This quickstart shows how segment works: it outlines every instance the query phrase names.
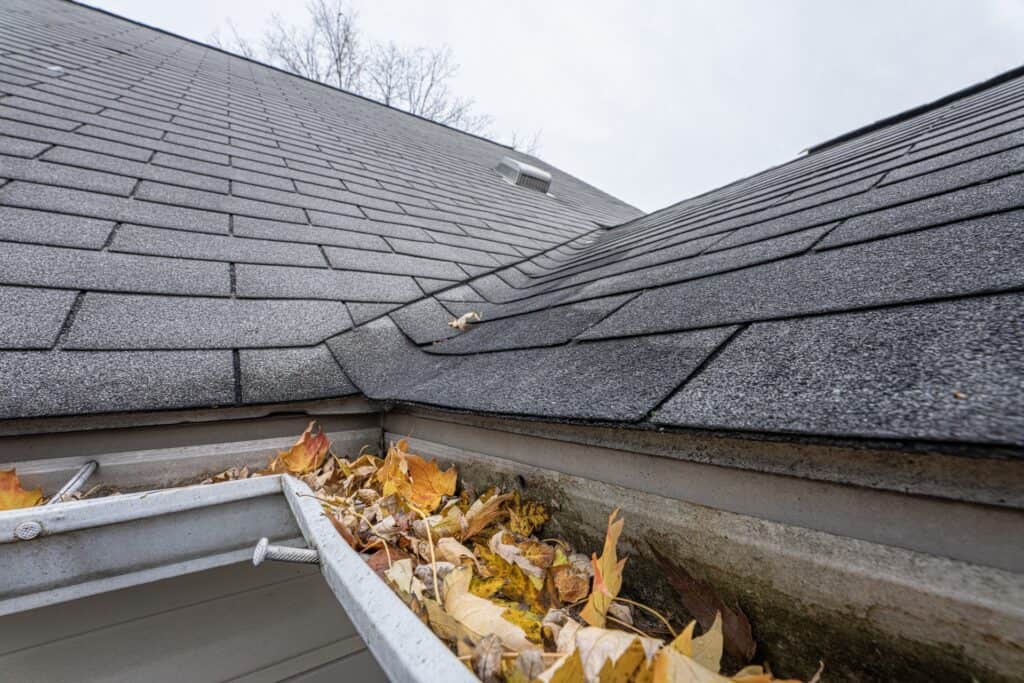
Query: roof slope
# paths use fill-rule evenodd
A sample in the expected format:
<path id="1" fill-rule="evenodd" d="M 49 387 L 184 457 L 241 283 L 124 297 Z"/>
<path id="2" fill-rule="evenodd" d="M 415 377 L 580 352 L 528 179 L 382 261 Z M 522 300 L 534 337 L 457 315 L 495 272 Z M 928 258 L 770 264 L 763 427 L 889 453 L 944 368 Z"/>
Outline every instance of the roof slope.
<path id="1" fill-rule="evenodd" d="M 646 216 L 553 168 L 555 198 L 507 185 L 491 169 L 507 149 L 172 36 L 65 3 L 6 1 L 0 21 L 0 155 L 0 344 L 0 417 L 15 417 L 284 401 L 352 394 L 473 411 L 647 426 L 1022 446 L 1024 434 L 1024 77 L 1016 74 L 829 144 L 797 160 Z M 444 323 L 467 310 L 481 311 L 485 322 L 459 334 Z"/>
<path id="2" fill-rule="evenodd" d="M 335 396 L 356 391 L 322 342 L 343 330 L 450 285 L 524 259 L 598 228 L 640 215 L 639 211 L 532 157 L 301 78 L 91 9 L 55 0 L 3 0 L 0 4 L 0 241 L 0 418 L 203 406 Z M 510 186 L 492 170 L 504 154 L 521 158 L 552 172 L 554 197 Z"/>

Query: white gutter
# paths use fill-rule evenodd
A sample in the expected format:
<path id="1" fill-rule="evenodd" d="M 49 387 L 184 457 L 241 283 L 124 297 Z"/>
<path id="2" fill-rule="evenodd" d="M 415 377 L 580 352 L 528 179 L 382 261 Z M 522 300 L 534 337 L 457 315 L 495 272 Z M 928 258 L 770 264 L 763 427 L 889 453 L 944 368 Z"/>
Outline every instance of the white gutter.
<path id="1" fill-rule="evenodd" d="M 283 477 L 282 487 L 288 503 L 308 544 L 319 552 L 321 570 L 331 589 L 382 668 L 393 682 L 424 682 L 435 681 L 479 683 L 477 679 L 428 628 L 369 567 L 365 561 L 343 540 L 323 513 L 308 486 L 291 477 Z"/>

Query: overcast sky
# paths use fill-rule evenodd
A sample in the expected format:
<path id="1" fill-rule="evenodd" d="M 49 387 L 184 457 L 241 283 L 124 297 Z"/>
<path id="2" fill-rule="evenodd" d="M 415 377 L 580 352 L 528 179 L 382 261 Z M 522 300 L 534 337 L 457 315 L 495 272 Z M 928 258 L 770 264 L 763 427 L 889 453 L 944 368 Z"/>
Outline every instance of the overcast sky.
<path id="1" fill-rule="evenodd" d="M 493 116 L 495 137 L 506 142 L 511 132 L 542 131 L 539 157 L 643 209 L 653 210 L 787 160 L 808 146 L 867 123 L 930 100 L 1024 63 L 1024 0 L 900 1 L 740 0 L 611 2 L 550 0 L 509 2 L 354 0 L 367 35 L 408 45 L 450 45 L 463 68 L 455 84 L 458 93 L 476 99 L 480 110 Z M 258 37 L 273 11 L 297 23 L 305 14 L 301 0 L 90 0 L 93 5 L 203 41 L 230 16 L 245 36 Z"/>

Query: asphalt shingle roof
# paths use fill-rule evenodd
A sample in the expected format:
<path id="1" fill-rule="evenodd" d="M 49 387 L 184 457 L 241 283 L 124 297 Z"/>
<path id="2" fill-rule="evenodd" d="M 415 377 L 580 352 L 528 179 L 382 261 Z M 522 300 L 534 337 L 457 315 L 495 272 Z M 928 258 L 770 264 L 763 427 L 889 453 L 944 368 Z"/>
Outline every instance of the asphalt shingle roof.
<path id="1" fill-rule="evenodd" d="M 638 426 L 1024 446 L 1024 74 L 1014 73 L 817 148 L 789 163 L 647 215 L 532 157 L 138 24 L 58 0 L 0 0 L 0 418 L 293 401 L 355 394 L 470 411 Z M 508 154 L 552 172 L 552 196 L 510 185 L 492 170 Z M 473 309 L 484 321 L 461 333 L 445 323 Z"/>

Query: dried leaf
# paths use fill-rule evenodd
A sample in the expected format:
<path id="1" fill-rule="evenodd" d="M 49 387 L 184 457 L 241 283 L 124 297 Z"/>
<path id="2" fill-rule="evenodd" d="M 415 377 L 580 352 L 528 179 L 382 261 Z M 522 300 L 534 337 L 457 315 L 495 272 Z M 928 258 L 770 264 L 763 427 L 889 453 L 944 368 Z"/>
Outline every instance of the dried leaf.
<path id="1" fill-rule="evenodd" d="M 570 564 L 553 567 L 550 572 L 554 582 L 559 600 L 564 603 L 575 603 L 585 598 L 588 594 L 590 587 L 590 578 L 587 574 L 579 572 Z"/>
<path id="2" fill-rule="evenodd" d="M 475 552 L 488 576 L 502 579 L 502 585 L 499 592 L 509 599 L 524 603 L 532 610 L 538 613 L 545 613 L 549 605 L 543 590 L 544 584 L 543 579 L 529 575 L 519 566 L 506 560 L 482 545 L 475 545 Z"/>
<path id="3" fill-rule="evenodd" d="M 545 668 L 543 653 L 538 650 L 527 650 L 520 653 L 505 670 L 505 675 L 507 683 L 529 683 L 542 674 Z"/>
<path id="4" fill-rule="evenodd" d="M 677 592 L 685 609 L 691 613 L 705 630 L 709 630 L 713 625 L 717 614 L 721 612 L 724 652 L 744 662 L 748 661 L 753 657 L 756 647 L 750 622 L 738 607 L 734 610 L 726 606 L 710 585 L 695 578 L 683 567 L 673 562 L 652 546 L 651 551 L 654 558 L 665 575 L 668 582 Z"/>
<path id="5" fill-rule="evenodd" d="M 464 541 L 473 537 L 506 515 L 507 511 L 502 505 L 512 498 L 512 494 L 502 494 L 500 495 L 493 495 L 484 500 L 482 496 L 470 506 L 463 519 L 465 525 L 460 534 L 460 539 Z"/>
<path id="6" fill-rule="evenodd" d="M 524 536 L 528 536 L 541 526 L 550 518 L 543 505 L 536 501 L 521 501 L 518 492 L 514 492 L 513 503 L 509 507 L 509 519 L 508 526 L 511 531 Z"/>
<path id="7" fill-rule="evenodd" d="M 390 547 L 386 549 L 382 547 L 365 559 L 370 568 L 383 579 L 386 579 L 386 573 L 393 563 L 405 559 L 410 559 L 409 555 L 405 552 L 397 548 Z"/>
<path id="8" fill-rule="evenodd" d="M 541 683 L 584 683 L 583 666 L 579 651 L 574 649 L 573 651 L 555 662 L 535 679 Z"/>
<path id="9" fill-rule="evenodd" d="M 594 571 L 593 588 L 590 596 L 580 616 L 590 625 L 596 627 L 604 627 L 608 607 L 621 588 L 622 582 L 622 573 L 626 560 L 617 561 L 616 546 L 624 525 L 624 520 L 616 518 L 619 511 L 617 507 L 609 517 L 602 557 L 592 556 L 592 564 Z"/>
<path id="10" fill-rule="evenodd" d="M 523 553 L 520 547 L 514 544 L 514 539 L 508 537 L 507 533 L 503 531 L 499 531 L 493 535 L 489 541 L 488 546 L 491 551 L 497 554 L 506 561 L 517 565 L 525 572 L 530 575 L 539 578 L 544 578 L 544 570 L 531 562 Z"/>
<path id="11" fill-rule="evenodd" d="M 477 321 L 481 319 L 479 314 L 473 311 L 470 311 L 457 318 L 448 321 L 448 325 L 453 328 L 464 332 L 472 322 Z"/>
<path id="12" fill-rule="evenodd" d="M 431 513 L 439 506 L 443 495 L 453 495 L 457 481 L 457 471 L 453 468 L 442 472 L 434 460 L 428 462 L 419 456 L 407 452 L 407 441 L 403 439 L 390 446 L 384 462 L 376 473 L 376 478 L 382 485 L 382 496 L 388 496 L 394 494 L 406 503 L 425 513 Z"/>
<path id="13" fill-rule="evenodd" d="M 554 561 L 556 553 L 555 548 L 543 542 L 531 539 L 516 544 L 522 555 L 522 556 L 528 560 L 531 564 L 542 569 L 547 569 L 551 567 Z"/>
<path id="14" fill-rule="evenodd" d="M 438 540 L 436 546 L 437 557 L 442 560 L 458 565 L 468 562 L 470 562 L 479 567 L 479 562 L 476 556 L 467 548 L 453 538 L 447 537 Z"/>
<path id="15" fill-rule="evenodd" d="M 516 652 L 538 647 L 529 641 L 523 629 L 502 618 L 506 608 L 468 592 L 473 570 L 467 567 L 460 567 L 451 572 L 445 579 L 445 595 L 444 608 L 449 615 L 472 632 L 486 634 L 493 634 L 500 638 L 505 647 Z"/>
<path id="16" fill-rule="evenodd" d="M 280 451 L 264 472 L 270 474 L 290 473 L 296 475 L 306 474 L 320 467 L 330 448 L 331 443 L 315 421 L 311 421 L 296 443 L 289 449 L 285 451 Z"/>
<path id="17" fill-rule="evenodd" d="M 424 596 L 425 585 L 414 574 L 412 559 L 403 559 L 395 562 L 385 573 L 385 577 L 408 604 L 411 595 L 421 601 Z"/>
<path id="18" fill-rule="evenodd" d="M 702 666 L 694 660 L 681 653 L 674 647 L 664 647 L 654 657 L 652 683 L 730 683 L 728 679 Z"/>
<path id="19" fill-rule="evenodd" d="M 700 636 L 694 639 L 692 643 L 692 657 L 700 664 L 706 668 L 715 672 L 720 672 L 724 645 L 723 628 L 721 613 L 717 613 L 711 628 Z"/>
<path id="20" fill-rule="evenodd" d="M 503 648 L 501 640 L 495 635 L 491 634 L 483 637 L 476 645 L 471 660 L 473 671 L 482 683 L 502 683 L 502 660 Z"/>
<path id="21" fill-rule="evenodd" d="M 23 489 L 14 469 L 0 472 L 0 510 L 10 510 L 36 506 L 43 502 L 43 496 L 41 488 L 30 490 Z"/>
<path id="22" fill-rule="evenodd" d="M 662 641 L 651 638 L 643 638 L 624 631 L 590 627 L 579 629 L 575 639 L 577 650 L 580 654 L 583 665 L 584 677 L 586 681 L 629 681 L 645 661 L 649 661 L 662 645 Z"/>

